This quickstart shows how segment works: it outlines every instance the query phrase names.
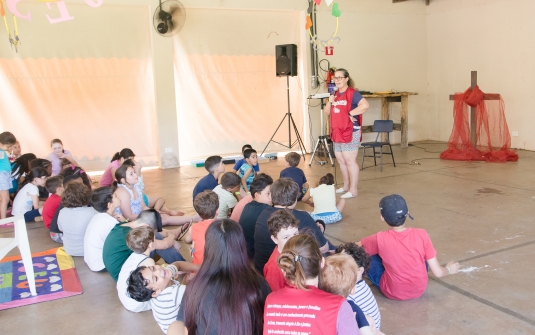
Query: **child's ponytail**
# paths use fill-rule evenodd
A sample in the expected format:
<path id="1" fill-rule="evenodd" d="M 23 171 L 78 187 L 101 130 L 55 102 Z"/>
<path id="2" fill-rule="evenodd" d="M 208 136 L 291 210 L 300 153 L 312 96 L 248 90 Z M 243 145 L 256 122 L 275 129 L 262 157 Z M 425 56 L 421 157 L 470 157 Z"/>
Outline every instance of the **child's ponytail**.
<path id="1" fill-rule="evenodd" d="M 304 290 L 308 288 L 306 283 L 307 279 L 317 278 L 320 272 L 322 257 L 319 246 L 315 238 L 305 234 L 300 234 L 289 239 L 286 243 L 278 259 L 278 264 L 284 274 L 285 278 L 297 288 Z"/>
<path id="2" fill-rule="evenodd" d="M 119 160 L 122 158 L 126 159 L 125 160 L 132 157 L 135 157 L 135 153 L 132 150 L 128 148 L 123 148 L 120 152 L 116 152 L 112 158 L 111 162 L 116 161 L 114 160 Z"/>
<path id="3" fill-rule="evenodd" d="M 121 157 L 119 152 L 116 152 L 113 156 L 110 162 L 112 162 L 120 159 Z"/>
<path id="4" fill-rule="evenodd" d="M 115 188 L 119 184 L 121 184 L 121 180 L 124 179 L 125 179 L 126 182 L 126 176 L 128 168 L 132 168 L 130 166 L 126 165 L 121 165 L 115 172 L 115 180 L 113 184 Z"/>
<path id="5" fill-rule="evenodd" d="M 319 180 L 319 185 L 324 184 L 329 185 L 333 185 L 335 184 L 334 177 L 331 173 L 327 173 L 325 176 L 321 177 L 320 182 Z"/>

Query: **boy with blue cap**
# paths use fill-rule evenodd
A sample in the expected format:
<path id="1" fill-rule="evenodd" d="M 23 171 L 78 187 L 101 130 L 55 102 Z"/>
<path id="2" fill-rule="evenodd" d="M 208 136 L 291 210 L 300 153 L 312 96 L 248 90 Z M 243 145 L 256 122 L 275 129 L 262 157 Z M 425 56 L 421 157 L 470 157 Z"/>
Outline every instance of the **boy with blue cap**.
<path id="1" fill-rule="evenodd" d="M 427 233 L 424 229 L 404 227 L 407 215 L 413 221 L 413 217 L 409 213 L 407 205 L 403 197 L 395 194 L 382 198 L 379 205 L 381 214 L 381 220 L 386 222 L 391 229 L 367 237 L 358 242 L 372 258 L 371 266 L 367 276 L 381 291 L 388 298 L 398 300 L 406 300 L 420 297 L 425 291 L 428 281 L 428 266 L 436 277 L 441 277 L 457 273 L 459 269 L 459 263 L 451 262 L 442 268 L 436 257 L 436 251 Z"/>

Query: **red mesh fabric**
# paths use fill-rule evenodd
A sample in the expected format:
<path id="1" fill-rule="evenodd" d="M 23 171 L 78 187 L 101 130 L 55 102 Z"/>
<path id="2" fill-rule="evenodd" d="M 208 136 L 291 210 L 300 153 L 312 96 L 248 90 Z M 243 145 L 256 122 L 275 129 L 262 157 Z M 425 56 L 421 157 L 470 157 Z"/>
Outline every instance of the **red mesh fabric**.
<path id="1" fill-rule="evenodd" d="M 453 129 L 448 142 L 448 149 L 440 154 L 440 159 L 475 161 L 499 162 L 514 161 L 518 161 L 518 156 L 515 151 L 510 149 L 511 143 L 511 139 L 505 116 L 503 100 L 483 100 L 485 94 L 477 87 L 473 92 L 470 88 L 463 93 L 457 93 L 454 97 L 454 112 L 453 110 L 454 122 Z M 469 112 L 467 102 L 476 103 L 476 138 L 477 148 L 472 144 L 470 140 Z"/>

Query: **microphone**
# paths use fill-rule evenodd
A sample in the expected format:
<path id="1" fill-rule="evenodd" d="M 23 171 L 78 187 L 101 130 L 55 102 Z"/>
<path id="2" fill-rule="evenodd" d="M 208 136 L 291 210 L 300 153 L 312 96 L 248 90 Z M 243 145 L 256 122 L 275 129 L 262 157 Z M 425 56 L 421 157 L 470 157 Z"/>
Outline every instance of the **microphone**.
<path id="1" fill-rule="evenodd" d="M 336 85 L 332 90 L 331 94 L 329 95 L 335 95 L 338 90 L 338 88 Z"/>

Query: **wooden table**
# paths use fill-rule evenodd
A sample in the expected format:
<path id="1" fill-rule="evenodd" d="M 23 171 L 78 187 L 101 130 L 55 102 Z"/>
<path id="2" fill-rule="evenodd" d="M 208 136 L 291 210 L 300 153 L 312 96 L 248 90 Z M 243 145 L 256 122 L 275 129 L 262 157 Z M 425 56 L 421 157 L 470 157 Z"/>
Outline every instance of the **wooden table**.
<path id="1" fill-rule="evenodd" d="M 362 96 L 367 99 L 380 98 L 382 107 L 381 112 L 381 119 L 386 120 L 390 120 L 389 109 L 389 104 L 392 102 L 401 102 L 401 123 L 394 123 L 394 130 L 401 130 L 401 148 L 408 148 L 408 95 L 419 95 L 415 92 L 397 92 L 399 93 L 379 94 L 363 94 Z M 367 133 L 372 132 L 372 126 L 362 126 L 362 132 Z M 386 141 L 386 134 L 383 134 L 381 140 L 382 141 Z"/>

